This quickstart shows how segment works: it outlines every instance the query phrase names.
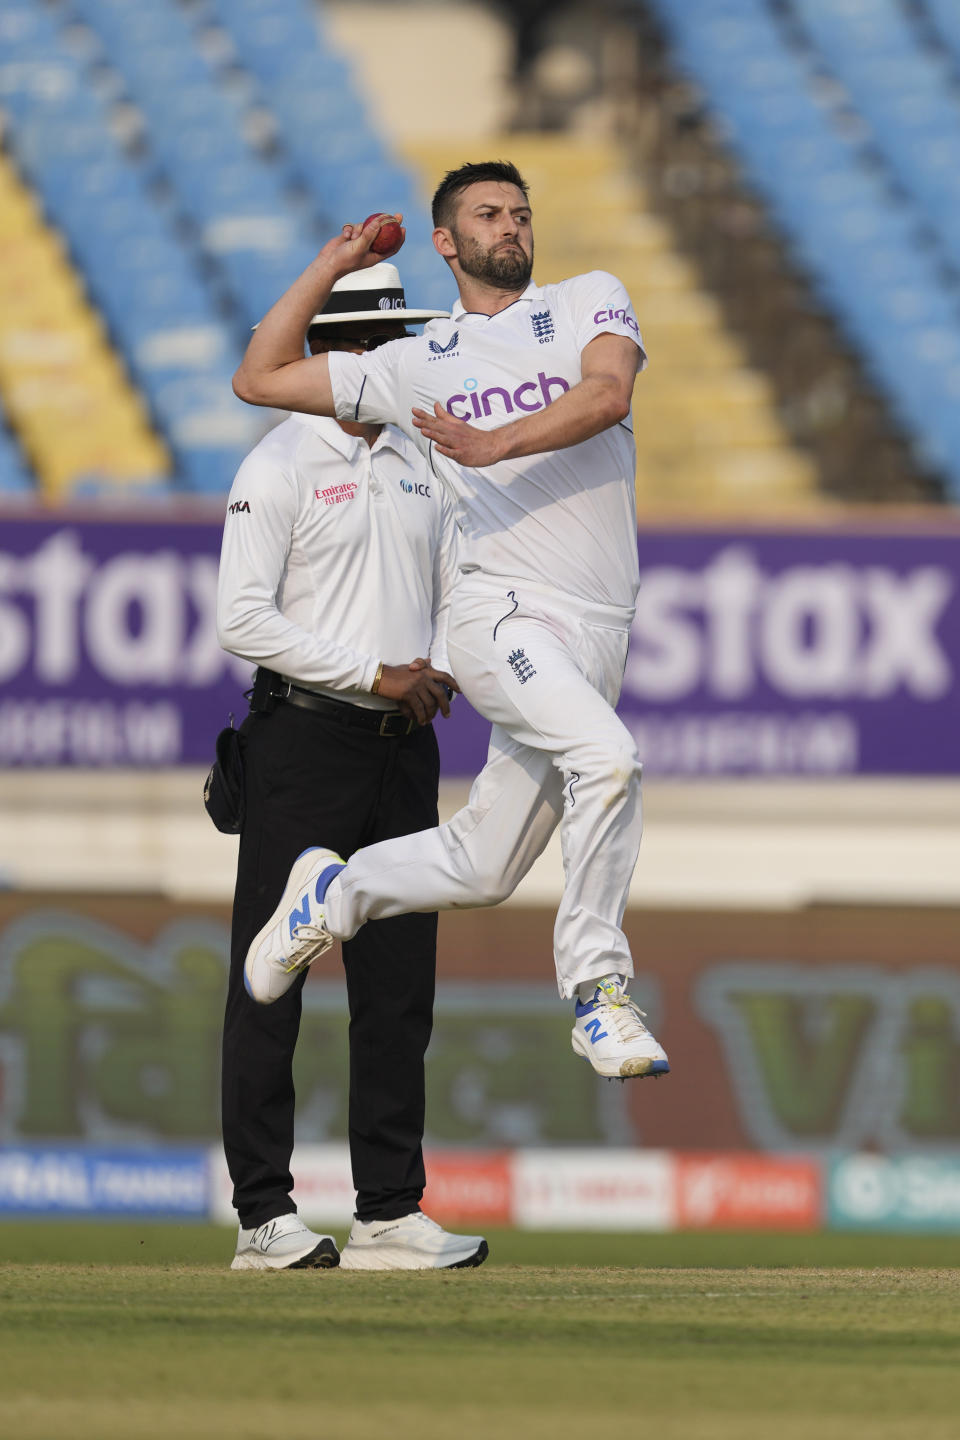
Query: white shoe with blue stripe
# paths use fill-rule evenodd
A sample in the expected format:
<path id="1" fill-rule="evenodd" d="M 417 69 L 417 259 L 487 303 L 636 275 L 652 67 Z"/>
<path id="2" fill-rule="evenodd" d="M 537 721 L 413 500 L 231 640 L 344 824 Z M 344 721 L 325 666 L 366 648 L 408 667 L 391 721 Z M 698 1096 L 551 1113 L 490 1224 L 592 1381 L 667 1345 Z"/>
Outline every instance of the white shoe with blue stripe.
<path id="1" fill-rule="evenodd" d="M 585 1003 L 578 1000 L 575 1007 L 575 1023 L 572 1034 L 572 1047 L 575 1053 L 587 1059 L 597 1073 L 607 1078 L 654 1077 L 669 1073 L 670 1068 L 666 1053 L 643 1023 L 644 1014 L 626 992 L 623 981 L 617 977 L 606 977 L 598 983 L 590 1000 Z"/>
<path id="2" fill-rule="evenodd" d="M 301 853 L 293 865 L 280 903 L 248 949 L 244 969 L 245 989 L 260 1004 L 272 1004 L 288 990 L 297 976 L 333 945 L 333 937 L 325 926 L 324 898 L 330 881 L 343 869 L 345 863 L 337 852 L 315 846 Z"/>

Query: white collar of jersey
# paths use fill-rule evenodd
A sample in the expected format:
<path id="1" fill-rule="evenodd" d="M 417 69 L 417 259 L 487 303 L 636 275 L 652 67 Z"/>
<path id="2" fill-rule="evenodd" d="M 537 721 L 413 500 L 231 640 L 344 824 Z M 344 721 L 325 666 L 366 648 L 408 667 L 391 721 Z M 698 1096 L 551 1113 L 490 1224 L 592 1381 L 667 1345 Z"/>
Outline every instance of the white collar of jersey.
<path id="1" fill-rule="evenodd" d="M 543 290 L 531 280 L 524 292 L 509 306 L 497 314 L 504 314 L 515 304 L 525 301 L 535 301 L 541 299 L 543 295 Z M 459 321 L 470 315 L 482 315 L 484 312 L 477 312 L 467 311 L 458 297 L 451 312 L 451 321 Z M 497 318 L 495 317 L 483 316 L 483 318 Z"/>
<path id="2" fill-rule="evenodd" d="M 360 438 L 347 434 L 333 418 L 292 411 L 292 417 L 312 430 L 344 458 L 350 460 L 356 454 L 357 446 L 367 443 Z M 389 424 L 385 424 L 372 449 L 391 448 L 402 457 L 406 457 L 410 443 L 400 430 Z"/>

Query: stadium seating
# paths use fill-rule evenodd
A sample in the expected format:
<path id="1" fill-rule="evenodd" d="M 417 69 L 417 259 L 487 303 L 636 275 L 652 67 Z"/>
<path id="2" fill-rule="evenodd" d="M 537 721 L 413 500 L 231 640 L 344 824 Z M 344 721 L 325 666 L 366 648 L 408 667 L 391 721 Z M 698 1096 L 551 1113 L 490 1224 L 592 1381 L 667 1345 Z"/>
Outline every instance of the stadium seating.
<path id="1" fill-rule="evenodd" d="M 229 380 L 251 326 L 340 222 L 383 208 L 403 210 L 409 233 L 401 268 L 408 289 L 422 304 L 448 304 L 451 281 L 433 253 L 425 198 L 371 122 L 349 66 L 332 43 L 322 9 L 301 0 L 6 0 L 0 10 L 0 104 L 10 156 L 41 202 L 44 222 L 57 228 L 123 363 L 98 368 L 98 383 L 138 386 L 155 433 L 146 443 L 149 465 L 109 456 L 109 427 L 89 420 L 90 459 L 42 461 L 32 442 L 22 445 L 52 491 L 164 473 L 164 440 L 174 463 L 174 487 L 217 492 L 227 488 L 241 455 L 273 419 L 235 401 Z M 960 177 L 953 156 L 960 143 L 960 102 L 953 84 L 960 61 L 960 17 L 948 0 L 683 0 L 647 0 L 660 15 L 677 59 L 700 86 L 755 190 L 763 198 L 824 307 L 834 313 L 926 465 L 938 470 L 960 495 Z M 708 300 L 674 284 L 676 269 L 659 240 L 647 260 L 666 280 L 643 296 L 648 328 L 661 308 L 670 325 L 708 323 Z M 738 401 L 700 407 L 702 437 L 751 435 L 746 448 L 767 444 L 743 382 Z M 25 443 L 27 420 L 7 400 L 10 423 Z M 59 309 L 46 297 L 46 325 Z M 663 415 L 680 402 L 664 394 Z"/>
<path id="2" fill-rule="evenodd" d="M 170 3 L 133 8 L 126 0 L 71 0 L 71 9 L 85 21 L 100 40 L 106 60 L 116 69 L 127 93 L 144 117 L 144 163 L 152 178 L 167 180 L 180 218 L 189 222 L 205 257 L 219 270 L 232 308 L 248 331 L 317 252 L 317 236 L 308 219 L 288 203 L 283 166 L 270 163 L 245 140 L 245 108 L 242 93 L 223 84 L 220 66 L 204 57 L 184 11 Z"/>
<path id="3" fill-rule="evenodd" d="M 280 138 L 307 190 L 316 197 L 334 230 L 346 220 L 361 220 L 369 213 L 384 210 L 403 212 L 407 234 L 402 263 L 405 284 L 425 307 L 449 304 L 451 284 L 436 262 L 427 207 L 407 168 L 389 151 L 370 122 L 364 102 L 348 68 L 331 43 L 320 10 L 306 0 L 205 0 L 210 12 L 235 43 L 238 58 L 259 81 L 264 102 L 275 115 Z"/>
<path id="4" fill-rule="evenodd" d="M 0 248 L 4 257 L 0 272 L 0 387 L 11 419 L 35 468 L 44 498 L 55 499 L 89 485 L 96 475 L 106 489 L 135 484 L 139 490 L 164 482 L 170 471 L 169 457 L 148 424 L 141 398 L 130 384 L 104 334 L 102 323 L 86 300 L 57 236 L 45 226 L 34 202 L 5 157 L 0 154 Z"/>
<path id="5" fill-rule="evenodd" d="M 834 312 L 913 441 L 920 460 L 943 473 L 954 492 L 960 495 L 960 325 L 957 290 L 946 265 L 960 213 L 957 180 L 945 158 L 960 146 L 960 116 L 939 63 L 922 53 L 917 32 L 887 0 L 801 0 L 775 11 L 762 0 L 654 0 L 678 62 L 698 83 L 756 190 L 764 198 L 825 306 Z M 891 84 L 900 121 L 882 115 Z M 781 21 L 789 11 L 802 25 L 798 31 Z"/>
<path id="6" fill-rule="evenodd" d="M 342 220 L 384 208 L 403 210 L 409 219 L 404 276 L 423 304 L 440 303 L 450 288 L 433 255 L 428 217 L 406 171 L 388 152 L 370 125 L 345 63 L 321 34 L 322 18 L 308 0 L 154 0 L 147 6 L 135 0 L 6 0 L 0 12 L 0 103 L 10 153 L 42 204 L 44 219 L 66 237 L 69 254 L 173 455 L 177 486 L 214 493 L 227 488 L 241 457 L 273 418 L 236 402 L 229 380 L 252 326 Z M 45 476 L 55 490 L 79 484 L 64 455 L 56 482 Z M 154 461 L 164 450 L 153 440 Z M 102 478 L 118 473 L 113 461 Z"/>
<path id="7" fill-rule="evenodd" d="M 238 346 L 237 334 L 227 325 L 194 255 L 178 232 L 172 212 L 153 192 L 142 167 L 128 158 L 114 132 L 114 115 L 106 98 L 92 82 L 88 63 L 57 22 L 57 12 L 19 0 L 11 0 L 0 13 L 0 104 L 9 121 L 8 144 L 17 164 L 40 198 L 48 219 L 64 234 L 88 288 L 176 458 L 179 482 L 189 489 L 221 491 L 228 486 L 241 457 L 263 427 L 262 420 L 233 397 L 230 382 Z M 208 434 L 198 422 L 205 415 L 209 422 Z"/>
<path id="8" fill-rule="evenodd" d="M 832 0 L 794 0 L 794 8 L 820 61 L 840 83 L 855 108 L 869 126 L 871 141 L 905 192 L 912 197 L 952 263 L 960 267 L 960 166 L 956 163 L 960 143 L 960 106 L 953 76 L 953 63 L 947 55 L 921 48 L 917 34 L 897 0 L 871 0 L 870 6 Z"/>
<path id="9" fill-rule="evenodd" d="M 36 490 L 32 476 L 23 458 L 15 439 L 5 423 L 3 413 L 0 409 L 0 503 L 12 500 L 30 500 L 36 497 Z"/>
<path id="10" fill-rule="evenodd" d="M 960 10 L 954 0 L 922 0 L 921 8 L 928 25 L 927 33 L 935 44 L 939 44 L 950 57 L 955 65 L 960 65 Z"/>

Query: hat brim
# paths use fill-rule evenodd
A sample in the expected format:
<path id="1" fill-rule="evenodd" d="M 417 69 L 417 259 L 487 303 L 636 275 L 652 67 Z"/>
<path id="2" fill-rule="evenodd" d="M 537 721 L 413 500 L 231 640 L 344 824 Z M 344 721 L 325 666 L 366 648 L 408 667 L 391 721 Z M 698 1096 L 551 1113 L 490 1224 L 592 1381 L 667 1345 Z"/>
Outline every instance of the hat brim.
<path id="1" fill-rule="evenodd" d="M 310 320 L 308 329 L 317 326 L 337 326 L 345 322 L 374 321 L 421 323 L 434 318 L 449 318 L 450 312 L 446 311 L 407 309 L 369 310 L 316 315 Z"/>

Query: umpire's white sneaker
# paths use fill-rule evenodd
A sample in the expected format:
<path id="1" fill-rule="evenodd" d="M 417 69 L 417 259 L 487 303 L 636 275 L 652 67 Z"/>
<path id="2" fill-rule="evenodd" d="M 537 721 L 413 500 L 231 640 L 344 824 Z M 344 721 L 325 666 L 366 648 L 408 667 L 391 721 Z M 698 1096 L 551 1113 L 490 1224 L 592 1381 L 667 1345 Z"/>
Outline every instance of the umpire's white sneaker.
<path id="1" fill-rule="evenodd" d="M 341 1259 L 333 1237 L 315 1233 L 307 1228 L 297 1214 L 292 1213 L 277 1218 L 251 1229 L 239 1228 L 236 1252 L 231 1264 L 231 1270 L 324 1269 L 336 1267 Z"/>
<path id="2" fill-rule="evenodd" d="M 248 993 L 259 1003 L 271 1004 L 287 992 L 297 976 L 332 945 L 333 938 L 325 927 L 323 901 L 328 884 L 344 866 L 342 858 L 332 850 L 315 847 L 302 852 L 293 865 L 280 903 L 248 948 L 244 969 L 244 982 Z"/>
<path id="3" fill-rule="evenodd" d="M 409 1270 L 439 1268 L 466 1268 L 480 1265 L 488 1256 L 487 1242 L 481 1236 L 467 1236 L 448 1233 L 419 1211 L 398 1219 L 364 1222 L 355 1218 L 348 1241 L 341 1255 L 341 1268 L 345 1270 Z"/>
<path id="4" fill-rule="evenodd" d="M 588 1060 L 598 1074 L 610 1078 L 657 1076 L 668 1073 L 670 1069 L 666 1053 L 641 1020 L 645 1015 L 624 990 L 624 982 L 617 977 L 608 977 L 597 984 L 592 997 L 587 1003 L 577 1001 L 575 1009 L 576 1018 L 572 1033 L 573 1051 Z"/>

